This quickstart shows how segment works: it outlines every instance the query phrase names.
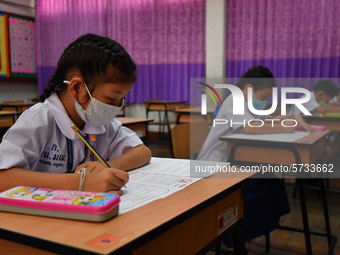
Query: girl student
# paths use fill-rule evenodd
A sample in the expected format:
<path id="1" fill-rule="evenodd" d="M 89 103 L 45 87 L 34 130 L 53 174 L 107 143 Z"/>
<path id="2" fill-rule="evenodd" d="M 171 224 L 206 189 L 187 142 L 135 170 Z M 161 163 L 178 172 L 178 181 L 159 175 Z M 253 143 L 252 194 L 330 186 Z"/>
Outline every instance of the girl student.
<path id="1" fill-rule="evenodd" d="M 236 85 L 242 90 L 245 100 L 245 111 L 244 115 L 233 115 L 233 97 L 229 95 L 224 101 L 215 119 L 225 119 L 229 122 L 224 125 L 217 125 L 211 129 L 197 159 L 207 161 L 227 162 L 227 142 L 218 140 L 221 136 L 234 133 L 260 134 L 271 133 L 293 132 L 296 127 L 285 127 L 280 124 L 280 121 L 274 122 L 274 127 L 271 122 L 266 122 L 260 127 L 251 127 L 257 125 L 253 122 L 251 126 L 242 124 L 254 119 L 259 119 L 263 120 L 271 116 L 257 116 L 248 111 L 247 100 L 248 87 L 253 87 L 253 105 L 255 109 L 262 110 L 267 106 L 267 100 L 272 93 L 272 88 L 277 86 L 273 75 L 269 69 L 260 65 L 251 68 L 244 73 L 238 81 Z M 282 180 L 273 176 L 273 178 L 259 179 L 255 179 L 246 186 L 246 225 L 241 227 L 241 239 L 243 244 L 257 237 L 267 234 L 279 226 L 280 217 L 290 212 L 290 209 L 285 187 Z M 300 114 L 294 114 L 293 117 L 299 125 L 311 132 L 313 131 L 310 125 L 305 123 Z M 227 246 L 232 247 L 231 237 L 229 236 L 223 241 Z M 291 119 L 292 115 L 274 117 L 275 120 Z M 286 121 L 286 126 L 293 126 Z M 230 124 L 232 119 L 233 126 Z"/>
<path id="2" fill-rule="evenodd" d="M 92 34 L 86 34 L 81 36 L 73 42 L 65 49 L 58 62 L 57 67 L 48 84 L 40 98 L 42 102 L 36 104 L 24 112 L 17 121 L 6 133 L 0 146 L 0 191 L 19 185 L 49 188 L 77 190 L 81 188 L 86 191 L 113 192 L 121 193 L 120 189 L 128 180 L 127 171 L 147 164 L 151 158 L 151 152 L 134 132 L 124 127 L 114 118 L 124 105 L 124 97 L 129 93 L 136 78 L 136 66 L 133 60 L 120 44 L 109 38 Z M 106 168 L 91 152 L 71 127 L 74 123 L 88 139 L 103 158 L 107 160 L 110 168 Z M 85 181 L 81 184 L 81 174 L 75 174 L 82 168 L 86 169 Z"/>

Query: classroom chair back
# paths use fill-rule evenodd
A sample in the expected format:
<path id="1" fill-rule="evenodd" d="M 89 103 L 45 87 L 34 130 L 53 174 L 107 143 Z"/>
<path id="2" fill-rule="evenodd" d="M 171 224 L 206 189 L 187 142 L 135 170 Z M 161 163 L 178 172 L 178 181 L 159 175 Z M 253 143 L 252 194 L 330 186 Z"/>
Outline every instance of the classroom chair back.
<path id="1" fill-rule="evenodd" d="M 195 122 L 176 125 L 171 128 L 171 134 L 173 154 L 173 158 L 190 158 L 191 155 L 194 159 L 197 156 L 209 132 L 209 124 L 204 121 L 200 122 Z"/>

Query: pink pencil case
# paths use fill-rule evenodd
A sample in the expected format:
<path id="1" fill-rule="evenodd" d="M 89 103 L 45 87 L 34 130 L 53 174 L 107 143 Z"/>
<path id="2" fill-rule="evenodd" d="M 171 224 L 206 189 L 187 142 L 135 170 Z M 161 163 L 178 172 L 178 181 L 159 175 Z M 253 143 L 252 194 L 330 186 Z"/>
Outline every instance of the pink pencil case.
<path id="1" fill-rule="evenodd" d="M 64 190 L 50 189 L 22 186 L 18 186 L 0 193 L 0 210 L 5 211 L 20 213 L 63 218 L 99 222 L 107 220 L 118 214 L 120 199 L 119 195 L 114 193 L 88 192 L 84 191 Z"/>
<path id="2" fill-rule="evenodd" d="M 326 127 L 323 125 L 311 125 L 312 128 L 314 132 L 322 132 L 326 130 Z M 306 131 L 306 128 L 305 130 L 302 126 L 298 125 L 296 127 L 297 132 L 298 131 Z"/>

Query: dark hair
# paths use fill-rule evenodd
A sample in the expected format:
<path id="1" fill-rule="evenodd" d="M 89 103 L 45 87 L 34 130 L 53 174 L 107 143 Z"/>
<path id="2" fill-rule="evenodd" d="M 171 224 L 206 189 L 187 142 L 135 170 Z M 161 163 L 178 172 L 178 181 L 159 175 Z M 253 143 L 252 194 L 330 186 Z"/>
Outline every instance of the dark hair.
<path id="1" fill-rule="evenodd" d="M 317 83 L 314 88 L 314 91 L 321 91 L 325 92 L 328 96 L 332 96 L 333 97 L 337 95 L 338 91 L 338 90 L 335 84 L 332 80 L 328 79 L 324 80 L 322 80 Z"/>
<path id="2" fill-rule="evenodd" d="M 88 33 L 81 36 L 70 44 L 64 51 L 59 60 L 55 71 L 48 82 L 48 86 L 44 89 L 44 93 L 39 97 L 42 102 L 54 92 L 55 92 L 59 95 L 67 86 L 63 82 L 70 71 L 75 70 L 79 71 L 87 85 L 93 85 L 94 82 L 101 78 L 103 83 L 112 73 L 108 74 L 106 69 L 111 65 L 114 69 L 114 74 L 115 82 L 119 83 L 134 82 L 136 79 L 136 65 L 130 56 L 120 44 L 110 38 Z"/>
<path id="3" fill-rule="evenodd" d="M 257 65 L 252 67 L 245 72 L 240 78 L 236 84 L 240 89 L 243 89 L 246 84 L 252 84 L 254 89 L 254 91 L 265 88 L 271 88 L 276 87 L 276 82 L 274 77 L 272 73 L 268 68 L 261 65 Z"/>

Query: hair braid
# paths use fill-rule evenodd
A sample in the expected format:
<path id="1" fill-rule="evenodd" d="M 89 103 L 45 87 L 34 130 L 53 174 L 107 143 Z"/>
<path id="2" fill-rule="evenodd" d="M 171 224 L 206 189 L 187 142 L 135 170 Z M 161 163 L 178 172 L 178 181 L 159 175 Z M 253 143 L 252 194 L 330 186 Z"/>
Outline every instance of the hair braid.
<path id="1" fill-rule="evenodd" d="M 136 65 L 130 56 L 120 44 L 110 38 L 92 34 L 86 34 L 79 37 L 66 48 L 58 61 L 56 70 L 49 80 L 48 85 L 44 90 L 43 94 L 39 97 L 42 102 L 54 92 L 58 94 L 67 87 L 63 82 L 66 78 L 67 74 L 72 70 L 78 70 L 88 85 L 90 85 L 99 78 L 105 81 L 107 75 L 107 68 L 111 65 L 118 71 L 114 73 L 117 82 L 134 82 L 136 78 Z"/>

